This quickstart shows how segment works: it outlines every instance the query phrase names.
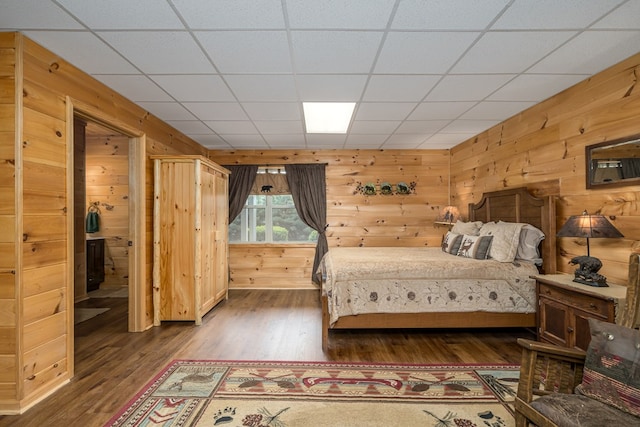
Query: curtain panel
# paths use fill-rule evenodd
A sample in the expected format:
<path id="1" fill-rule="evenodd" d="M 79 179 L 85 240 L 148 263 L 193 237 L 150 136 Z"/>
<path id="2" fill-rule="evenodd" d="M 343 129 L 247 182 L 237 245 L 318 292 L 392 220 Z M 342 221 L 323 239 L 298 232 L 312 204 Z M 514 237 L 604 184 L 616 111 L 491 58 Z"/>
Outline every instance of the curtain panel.
<path id="1" fill-rule="evenodd" d="M 321 284 L 321 277 L 317 272 L 321 259 L 328 250 L 328 244 L 325 232 L 327 227 L 326 220 L 327 213 L 326 192 L 325 164 L 288 164 L 284 166 L 290 191 L 298 214 L 304 223 L 318 232 L 318 239 L 316 247 L 312 275 L 312 279 L 314 283 Z"/>
<path id="2" fill-rule="evenodd" d="M 251 191 L 253 185 L 255 181 L 258 169 L 258 165 L 225 165 L 224 167 L 230 170 L 231 172 L 229 176 L 229 224 L 231 224 L 241 212 Z"/>

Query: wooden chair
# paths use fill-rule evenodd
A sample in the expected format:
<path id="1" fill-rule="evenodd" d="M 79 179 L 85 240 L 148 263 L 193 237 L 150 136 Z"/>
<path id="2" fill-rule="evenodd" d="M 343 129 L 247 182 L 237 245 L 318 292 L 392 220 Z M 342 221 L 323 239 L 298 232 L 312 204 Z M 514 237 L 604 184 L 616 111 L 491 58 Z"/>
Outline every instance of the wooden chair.
<path id="1" fill-rule="evenodd" d="M 626 299 L 626 303 L 620 319 L 618 323 L 626 327 L 635 328 L 640 322 L 639 316 L 640 310 L 640 253 L 635 252 L 629 255 L 629 265 L 627 289 Z"/>
<path id="2" fill-rule="evenodd" d="M 536 396 L 541 396 L 553 393 L 573 393 L 575 386 L 581 383 L 583 374 L 583 369 L 586 353 L 581 350 L 576 350 L 524 339 L 518 339 L 518 343 L 523 349 L 518 390 L 514 404 L 516 423 L 516 427 L 526 427 L 531 423 L 541 427 L 557 427 L 557 425 L 533 408 L 530 404 Z"/>

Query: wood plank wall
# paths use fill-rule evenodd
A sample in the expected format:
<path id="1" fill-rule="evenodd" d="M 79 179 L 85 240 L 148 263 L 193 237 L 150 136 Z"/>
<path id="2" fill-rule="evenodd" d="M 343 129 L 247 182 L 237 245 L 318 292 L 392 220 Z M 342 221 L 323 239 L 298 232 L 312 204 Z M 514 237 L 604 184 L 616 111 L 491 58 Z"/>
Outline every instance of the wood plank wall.
<path id="1" fill-rule="evenodd" d="M 17 267 L 16 250 L 16 221 L 17 217 L 16 206 L 15 176 L 16 150 L 16 116 L 17 88 L 20 84 L 16 80 L 17 51 L 13 36 L 0 37 L 0 402 L 14 400 L 17 396 L 18 367 L 17 350 L 17 285 L 15 272 Z"/>
<path id="2" fill-rule="evenodd" d="M 449 150 L 312 150 L 289 151 L 280 150 L 262 151 L 210 151 L 209 158 L 222 165 L 256 164 L 263 165 L 280 165 L 294 163 L 326 163 L 328 241 L 329 247 L 346 246 L 428 246 L 439 245 L 446 228 L 434 226 L 433 222 L 441 207 L 448 203 Z M 230 244 L 230 288 L 309 288 L 314 286 L 311 282 L 311 270 L 315 248 L 303 245 L 291 246 L 272 244 Z M 380 183 L 386 181 L 393 184 L 400 182 L 416 182 L 415 194 L 405 195 L 383 195 L 367 196 L 355 191 L 358 183 Z"/>
<path id="3" fill-rule="evenodd" d="M 601 271 L 612 283 L 626 284 L 628 274 L 628 260 L 631 252 L 640 250 L 640 186 L 635 186 L 587 190 L 585 178 L 586 172 L 585 146 L 640 133 L 640 53 L 570 88 L 451 149 L 452 191 L 458 204 L 463 206 L 479 197 L 483 192 L 521 186 L 529 186 L 539 194 L 554 194 L 560 196 L 557 205 L 557 222 L 559 227 L 572 215 L 580 214 L 583 210 L 608 216 L 625 237 L 624 239 L 590 239 L 591 255 L 600 258 L 604 265 Z M 575 255 L 586 255 L 586 239 L 558 238 L 558 270 L 571 274 L 576 268 L 567 262 Z"/>
<path id="4" fill-rule="evenodd" d="M 68 254 L 72 245 L 67 214 L 73 211 L 67 184 L 74 165 L 69 164 L 68 151 L 70 120 L 67 110 L 67 96 L 75 108 L 129 135 L 146 138 L 146 154 L 207 154 L 206 149 L 141 108 L 44 48 L 18 33 L 0 33 L 0 120 L 2 124 L 0 138 L 0 198 L 0 228 L 8 233 L 1 233 L 0 247 L 0 370 L 0 413 L 19 412 L 68 380 L 73 372 L 73 324 L 68 305 L 73 287 L 72 261 Z M 144 246 L 146 250 L 144 293 L 145 324 L 150 327 L 153 319 L 151 284 L 152 224 L 152 162 L 145 163 L 146 182 L 137 184 L 146 189 Z M 23 131 L 15 130 L 16 116 Z M 15 176 L 17 169 L 22 175 Z"/>
<path id="5" fill-rule="evenodd" d="M 86 202 L 85 213 L 90 204 L 97 203 L 99 209 L 100 223 L 100 230 L 86 237 L 103 237 L 105 241 L 105 281 L 99 286 L 103 288 L 128 286 L 129 271 L 128 243 L 129 237 L 129 204 L 128 200 L 129 192 L 129 138 L 119 133 L 102 128 L 97 130 L 95 124 L 90 124 L 87 131 L 86 144 Z"/>

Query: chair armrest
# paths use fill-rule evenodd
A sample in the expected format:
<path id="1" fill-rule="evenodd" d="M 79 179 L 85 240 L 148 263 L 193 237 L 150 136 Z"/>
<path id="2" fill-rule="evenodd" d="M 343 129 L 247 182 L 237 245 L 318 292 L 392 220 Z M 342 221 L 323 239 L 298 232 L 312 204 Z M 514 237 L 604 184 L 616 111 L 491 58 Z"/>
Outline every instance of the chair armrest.
<path id="1" fill-rule="evenodd" d="M 577 360 L 575 362 L 584 361 L 586 356 L 586 352 L 582 350 L 562 347 L 555 345 L 521 338 L 517 338 L 517 342 L 521 347 L 527 351 L 533 351 L 543 355 L 556 356 Z"/>
<path id="2" fill-rule="evenodd" d="M 565 348 L 545 343 L 522 339 L 517 339 L 518 343 L 522 348 L 522 355 L 517 396 L 522 402 L 528 403 L 532 401 L 534 396 L 539 396 L 557 392 L 564 393 L 573 393 L 575 386 L 581 383 L 586 353 L 581 350 Z"/>

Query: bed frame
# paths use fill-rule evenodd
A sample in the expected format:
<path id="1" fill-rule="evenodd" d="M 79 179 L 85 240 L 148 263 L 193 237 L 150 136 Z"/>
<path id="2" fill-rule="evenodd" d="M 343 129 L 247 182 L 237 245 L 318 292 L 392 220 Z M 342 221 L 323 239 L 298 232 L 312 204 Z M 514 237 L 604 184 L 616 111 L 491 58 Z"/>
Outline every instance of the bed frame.
<path id="1" fill-rule="evenodd" d="M 322 294 L 322 346 L 324 351 L 328 348 L 329 330 L 334 329 L 392 329 L 415 328 L 478 328 L 501 327 L 532 327 L 536 325 L 536 314 L 473 312 L 465 312 L 463 316 L 455 312 L 427 313 L 379 313 L 354 315 L 340 317 L 334 325 L 330 326 L 327 295 Z M 525 187 L 517 188 L 485 193 L 478 204 L 469 203 L 469 221 L 491 221 L 524 222 L 536 226 L 544 232 L 546 237 L 541 244 L 541 253 L 543 260 L 543 272 L 556 273 L 556 249 L 555 238 L 556 233 L 555 196 L 536 198 L 529 193 Z"/>

